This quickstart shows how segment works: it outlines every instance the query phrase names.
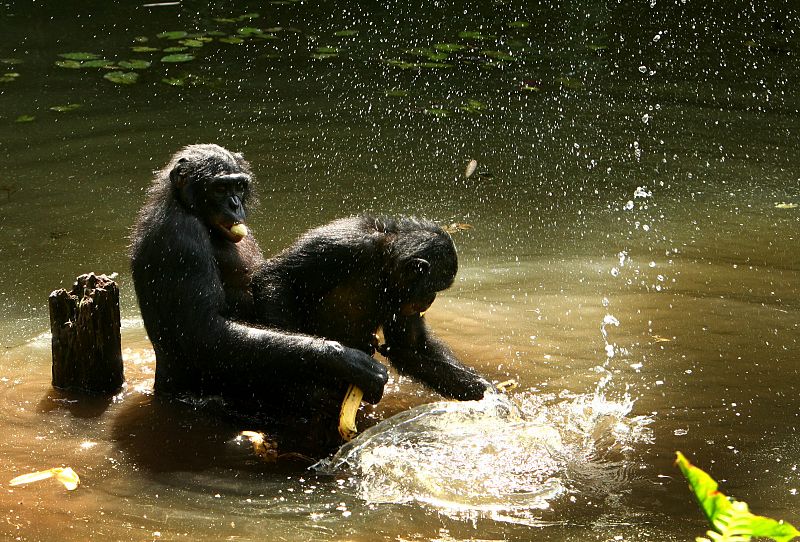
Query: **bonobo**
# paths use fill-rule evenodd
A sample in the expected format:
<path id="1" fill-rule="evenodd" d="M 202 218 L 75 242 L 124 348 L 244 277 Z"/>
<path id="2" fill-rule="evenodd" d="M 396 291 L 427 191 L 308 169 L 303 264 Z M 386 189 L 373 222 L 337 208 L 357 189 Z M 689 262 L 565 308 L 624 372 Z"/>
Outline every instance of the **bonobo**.
<path id="1" fill-rule="evenodd" d="M 335 341 L 270 329 L 261 329 L 248 324 L 252 311 L 252 295 L 249 290 L 252 272 L 264 262 L 259 247 L 244 227 L 253 181 L 249 164 L 241 156 L 216 145 L 191 145 L 179 151 L 165 168 L 157 173 L 132 232 L 132 275 L 145 326 L 156 353 L 155 389 L 157 393 L 189 392 L 202 395 L 219 395 L 236 403 L 255 401 L 261 405 L 267 397 L 272 407 L 284 405 L 292 409 L 292 402 L 308 373 L 351 383 L 363 388 L 365 400 L 373 403 L 380 400 L 387 377 L 385 367 L 361 350 L 345 347 Z"/>
<path id="2" fill-rule="evenodd" d="M 370 354 L 379 349 L 400 372 L 415 378 L 445 396 L 462 400 L 480 399 L 491 384 L 472 369 L 462 364 L 448 347 L 428 330 L 422 314 L 433 302 L 438 292 L 452 286 L 458 267 L 455 247 L 449 234 L 432 222 L 411 218 L 390 219 L 364 216 L 338 220 L 304 234 L 294 245 L 267 261 L 253 276 L 253 290 L 257 322 L 273 327 L 325 337 Z M 378 348 L 376 331 L 383 329 L 385 344 Z"/>

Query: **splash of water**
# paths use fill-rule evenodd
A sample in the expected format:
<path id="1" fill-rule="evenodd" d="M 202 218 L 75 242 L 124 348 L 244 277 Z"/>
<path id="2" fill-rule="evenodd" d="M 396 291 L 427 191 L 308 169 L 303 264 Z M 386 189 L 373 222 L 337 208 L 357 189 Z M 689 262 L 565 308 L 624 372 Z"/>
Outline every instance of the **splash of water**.
<path id="1" fill-rule="evenodd" d="M 607 477 L 609 470 L 626 471 L 626 456 L 637 442 L 649 440 L 648 418 L 629 416 L 634 402 L 628 398 L 617 402 L 605 399 L 600 393 L 568 397 L 538 396 L 527 391 L 512 398 L 498 394 L 487 395 L 482 401 L 462 402 L 440 402 L 422 405 L 392 417 L 369 429 L 344 447 L 334 456 L 317 464 L 315 469 L 328 474 L 350 473 L 358 496 L 370 503 L 423 503 L 451 516 L 473 518 L 488 515 L 531 519 L 527 512 L 547 509 L 556 498 L 583 491 L 583 486 L 593 484 L 598 476 Z M 618 480 L 625 477 L 618 472 L 610 477 Z"/>

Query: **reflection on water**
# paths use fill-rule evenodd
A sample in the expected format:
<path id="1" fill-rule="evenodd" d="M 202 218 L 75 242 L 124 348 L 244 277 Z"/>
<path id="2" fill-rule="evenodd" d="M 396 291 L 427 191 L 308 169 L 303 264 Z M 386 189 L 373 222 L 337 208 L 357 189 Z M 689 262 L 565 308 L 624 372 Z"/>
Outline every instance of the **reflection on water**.
<path id="1" fill-rule="evenodd" d="M 799 93 L 800 16 L 791 2 L 360 2 L 161 2 L 113 5 L 97 0 L 0 2 L 0 159 L 0 432 L 0 538 L 28 540 L 271 539 L 302 540 L 691 540 L 706 527 L 672 464 L 675 448 L 684 451 L 755 511 L 798 523 L 800 446 L 794 434 L 800 412 L 800 232 Z M 257 173 L 261 202 L 249 225 L 266 253 L 278 252 L 304 230 L 336 217 L 362 212 L 415 214 L 474 226 L 456 236 L 461 262 L 457 284 L 428 313 L 433 328 L 468 362 L 496 381 L 516 378 L 522 386 L 511 402 L 495 397 L 479 404 L 441 405 L 437 396 L 395 373 L 381 404 L 363 409 L 365 434 L 338 455 L 349 460 L 329 475 L 306 470 L 302 461 L 261 462 L 235 437 L 242 429 L 263 430 L 248 420 L 231 419 L 215 402 L 165 401 L 152 397 L 153 356 L 139 317 L 128 270 L 127 235 L 153 171 L 185 143 L 214 142 L 245 153 Z M 51 391 L 46 295 L 85 272 L 120 272 L 127 388 L 109 400 L 70 396 Z M 113 85 L 104 68 L 63 68 L 55 64 L 69 52 L 90 52 L 115 61 L 151 60 L 135 85 Z M 56 485 L 7 486 L 14 475 L 66 465 L 79 473 L 83 485 L 69 494 Z M 167 65 L 159 60 L 170 46 L 193 47 L 194 62 Z M 178 45 L 164 31 L 205 32 L 210 41 Z M 468 179 L 463 171 L 472 158 L 479 164 Z M 241 44 L 218 40 L 250 34 Z"/>
<path id="2" fill-rule="evenodd" d="M 392 417 L 373 427 L 340 449 L 338 453 L 315 466 L 319 471 L 330 474 L 351 472 L 360 497 L 370 503 L 399 503 L 418 502 L 430 505 L 440 512 L 462 518 L 475 518 L 482 514 L 507 521 L 538 524 L 540 515 L 533 510 L 548 509 L 555 499 L 569 494 L 573 503 L 580 496 L 605 492 L 614 493 L 631 481 L 625 474 L 631 467 L 625 460 L 625 452 L 630 452 L 636 444 L 649 442 L 650 435 L 645 426 L 652 421 L 645 417 L 628 417 L 633 403 L 608 401 L 600 394 L 559 399 L 526 393 L 512 399 L 494 393 L 477 402 L 438 402 L 419 406 Z"/>

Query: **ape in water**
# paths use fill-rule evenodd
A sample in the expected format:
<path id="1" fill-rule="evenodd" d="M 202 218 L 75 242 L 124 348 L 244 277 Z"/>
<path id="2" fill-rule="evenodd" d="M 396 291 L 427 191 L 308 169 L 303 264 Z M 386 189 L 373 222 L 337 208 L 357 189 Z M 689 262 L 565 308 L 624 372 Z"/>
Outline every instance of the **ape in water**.
<path id="1" fill-rule="evenodd" d="M 250 324 L 253 306 L 249 285 L 252 273 L 264 262 L 258 245 L 241 225 L 245 222 L 253 178 L 248 164 L 241 155 L 232 153 L 217 145 L 191 145 L 179 151 L 165 168 L 158 172 L 132 231 L 132 275 L 145 327 L 156 353 L 155 389 L 157 393 L 192 393 L 202 395 L 219 395 L 236 403 L 267 402 L 272 409 L 284 406 L 290 411 L 304 395 L 304 382 L 308 376 L 352 383 L 362 388 L 365 400 L 374 403 L 380 401 L 387 378 L 386 368 L 362 350 L 343 346 L 338 342 L 311 336 L 255 327 Z"/>
<path id="2" fill-rule="evenodd" d="M 472 369 L 462 364 L 448 347 L 428 330 L 422 315 L 434 301 L 436 294 L 452 285 L 458 268 L 455 246 L 449 234 L 432 222 L 410 218 L 391 219 L 365 216 L 338 220 L 304 234 L 293 246 L 265 262 L 252 278 L 257 322 L 294 332 L 313 334 L 335 340 L 371 355 L 378 349 L 400 372 L 413 377 L 445 396 L 462 400 L 480 399 L 492 385 Z M 376 332 L 383 328 L 385 344 L 378 348 Z M 337 396 L 340 401 L 344 391 L 340 388 Z"/>

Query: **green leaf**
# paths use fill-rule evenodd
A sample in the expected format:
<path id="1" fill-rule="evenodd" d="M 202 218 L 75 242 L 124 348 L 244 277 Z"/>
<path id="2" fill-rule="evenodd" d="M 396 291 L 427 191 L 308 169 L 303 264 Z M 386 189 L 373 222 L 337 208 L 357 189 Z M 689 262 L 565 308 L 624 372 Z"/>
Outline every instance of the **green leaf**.
<path id="1" fill-rule="evenodd" d="M 334 36 L 341 37 L 352 37 L 358 35 L 358 31 L 356 30 L 348 29 L 346 30 L 341 30 L 334 33 Z"/>
<path id="2" fill-rule="evenodd" d="M 132 46 L 131 49 L 132 52 L 140 53 L 155 52 L 161 50 L 159 49 L 154 47 L 146 46 Z"/>
<path id="3" fill-rule="evenodd" d="M 496 37 L 491 35 L 485 35 L 478 31 L 463 31 L 458 34 L 460 38 L 464 39 L 485 40 L 496 39 Z"/>
<path id="4" fill-rule="evenodd" d="M 525 21 L 514 21 L 508 23 L 508 27 L 513 28 L 527 28 L 529 25 L 529 23 Z"/>
<path id="5" fill-rule="evenodd" d="M 175 47 L 170 47 L 163 49 L 163 52 L 170 53 L 177 53 L 182 52 L 187 50 L 189 49 L 185 46 L 173 46 Z"/>
<path id="6" fill-rule="evenodd" d="M 164 39 L 175 40 L 186 38 L 188 36 L 188 32 L 184 31 L 166 31 L 168 32 L 163 32 L 156 35 L 156 37 Z"/>
<path id="7" fill-rule="evenodd" d="M 49 110 L 61 113 L 73 111 L 81 107 L 81 104 L 68 104 L 64 105 L 59 105 L 50 107 Z"/>
<path id="8" fill-rule="evenodd" d="M 205 45 L 204 41 L 197 39 L 183 39 L 178 42 L 187 47 L 198 48 L 202 47 Z"/>
<path id="9" fill-rule="evenodd" d="M 186 82 L 185 78 L 163 78 L 162 81 L 164 83 L 171 86 L 185 86 Z"/>
<path id="10" fill-rule="evenodd" d="M 439 43 L 434 45 L 434 48 L 440 51 L 447 52 L 455 52 L 460 51 L 466 49 L 466 46 L 458 44 L 450 43 Z"/>
<path id="11" fill-rule="evenodd" d="M 17 58 L 0 58 L 0 64 L 11 65 L 18 65 L 23 63 L 25 62 L 21 59 Z"/>
<path id="12" fill-rule="evenodd" d="M 232 36 L 228 37 L 224 37 L 218 39 L 219 42 L 227 44 L 240 44 L 244 42 L 243 38 Z"/>
<path id="13" fill-rule="evenodd" d="M 339 52 L 338 48 L 327 46 L 320 46 L 315 49 L 316 53 L 329 54 L 336 54 Z"/>
<path id="14" fill-rule="evenodd" d="M 514 60 L 514 57 L 509 53 L 503 51 L 491 50 L 483 50 L 482 53 L 486 56 L 497 60 L 506 61 Z"/>
<path id="15" fill-rule="evenodd" d="M 99 54 L 84 52 L 73 52 L 69 53 L 63 53 L 58 55 L 64 59 L 78 61 L 96 60 L 101 58 Z"/>
<path id="16" fill-rule="evenodd" d="M 153 64 L 149 61 L 141 60 L 129 60 L 127 61 L 120 61 L 118 64 L 119 67 L 125 69 L 131 69 L 136 70 L 149 68 Z"/>
<path id="17" fill-rule="evenodd" d="M 800 532 L 788 523 L 761 516 L 752 515 L 746 503 L 730 499 L 718 490 L 718 483 L 705 472 L 691 464 L 679 450 L 676 454 L 676 463 L 688 482 L 704 513 L 716 532 L 709 531 L 708 536 L 718 542 L 748 542 L 752 537 L 761 538 L 770 538 L 778 542 L 787 542 L 800 535 Z"/>
<path id="18" fill-rule="evenodd" d="M 251 36 L 259 36 L 263 34 L 263 30 L 259 28 L 251 27 L 243 27 L 238 29 L 237 28 L 237 33 L 242 36 L 246 37 Z"/>
<path id="19" fill-rule="evenodd" d="M 139 78 L 139 74 L 135 72 L 127 72 L 113 71 L 105 74 L 103 77 L 107 80 L 116 84 L 123 84 L 127 85 L 136 83 Z"/>
<path id="20" fill-rule="evenodd" d="M 188 62 L 195 59 L 194 55 L 189 54 L 173 54 L 162 57 L 160 60 L 165 63 L 181 63 Z"/>
<path id="21" fill-rule="evenodd" d="M 15 120 L 15 122 L 20 123 L 26 123 L 34 121 L 36 117 L 32 115 L 19 115 Z"/>
<path id="22" fill-rule="evenodd" d="M 81 63 L 77 61 L 71 60 L 60 60 L 55 62 L 55 66 L 68 69 L 77 69 L 81 68 Z"/>
<path id="23" fill-rule="evenodd" d="M 451 112 L 443 108 L 437 107 L 432 107 L 424 110 L 424 113 L 436 117 L 441 117 L 439 118 L 450 116 Z"/>
<path id="24" fill-rule="evenodd" d="M 0 75 L 0 83 L 7 83 L 15 81 L 20 77 L 20 74 L 15 72 L 9 72 L 2 75 Z"/>

